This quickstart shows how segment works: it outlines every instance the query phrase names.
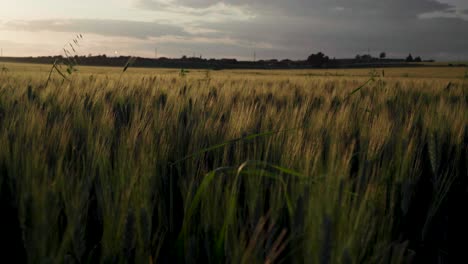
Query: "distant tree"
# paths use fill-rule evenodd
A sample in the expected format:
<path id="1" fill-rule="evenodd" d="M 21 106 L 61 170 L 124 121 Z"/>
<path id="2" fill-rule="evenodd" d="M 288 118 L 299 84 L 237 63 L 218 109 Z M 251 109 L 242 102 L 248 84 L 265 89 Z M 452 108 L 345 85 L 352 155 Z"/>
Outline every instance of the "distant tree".
<path id="1" fill-rule="evenodd" d="M 415 58 L 414 61 L 415 62 L 422 62 L 422 60 L 420 56 L 419 56 Z"/>
<path id="2" fill-rule="evenodd" d="M 318 52 L 318 53 L 310 55 L 307 60 L 308 63 L 313 66 L 322 66 L 329 61 L 329 57 L 327 56 L 325 56 L 325 54 L 321 52 Z"/>
<path id="3" fill-rule="evenodd" d="M 364 54 L 366 55 L 362 55 L 361 58 L 362 60 L 367 61 L 371 61 L 372 60 L 372 56 L 368 54 Z"/>
<path id="4" fill-rule="evenodd" d="M 381 52 L 379 56 L 381 60 L 382 59 L 385 59 L 386 57 L 386 52 Z"/>
<path id="5" fill-rule="evenodd" d="M 406 59 L 406 62 L 413 62 L 414 60 L 412 55 L 410 53 Z"/>
<path id="6" fill-rule="evenodd" d="M 355 56 L 355 60 L 360 61 L 362 58 L 362 56 L 358 54 Z"/>

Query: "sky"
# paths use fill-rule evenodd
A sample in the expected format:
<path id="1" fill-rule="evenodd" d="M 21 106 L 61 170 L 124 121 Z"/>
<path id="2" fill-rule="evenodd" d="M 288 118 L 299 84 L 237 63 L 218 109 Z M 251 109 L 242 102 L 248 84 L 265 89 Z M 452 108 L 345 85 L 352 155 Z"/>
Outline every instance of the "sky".
<path id="1" fill-rule="evenodd" d="M 375 56 L 384 51 L 388 57 L 421 56 L 425 59 L 448 60 L 468 60 L 468 1 L 464 0 L 289 0 L 75 0 L 0 0 L 0 45 L 4 56 L 38 56 L 63 54 L 62 48 L 73 40 L 77 34 L 82 34 L 83 38 L 76 50 L 78 55 L 94 55 L 105 54 L 109 56 L 133 56 L 156 57 L 162 57 L 201 56 L 205 58 L 233 58 L 251 60 L 255 49 L 257 59 L 305 59 L 309 55 L 320 51 L 331 57 L 341 58 L 369 52 Z"/>

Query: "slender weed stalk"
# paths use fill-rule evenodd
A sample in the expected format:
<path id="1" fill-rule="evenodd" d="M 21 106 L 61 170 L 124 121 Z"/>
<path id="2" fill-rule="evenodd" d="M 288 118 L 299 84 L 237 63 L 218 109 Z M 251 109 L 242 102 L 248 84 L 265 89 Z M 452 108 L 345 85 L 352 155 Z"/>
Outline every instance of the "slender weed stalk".
<path id="1" fill-rule="evenodd" d="M 72 40 L 72 42 L 66 43 L 62 49 L 64 53 L 64 57 L 54 60 L 54 61 L 49 72 L 48 77 L 44 86 L 44 88 L 48 86 L 54 71 L 58 73 L 64 80 L 69 81 L 71 80 L 63 73 L 62 67 L 65 67 L 65 71 L 69 76 L 78 71 L 77 66 L 78 66 L 78 62 L 75 57 L 77 57 L 77 47 L 79 47 L 79 42 L 83 40 L 82 34 L 78 34 Z"/>

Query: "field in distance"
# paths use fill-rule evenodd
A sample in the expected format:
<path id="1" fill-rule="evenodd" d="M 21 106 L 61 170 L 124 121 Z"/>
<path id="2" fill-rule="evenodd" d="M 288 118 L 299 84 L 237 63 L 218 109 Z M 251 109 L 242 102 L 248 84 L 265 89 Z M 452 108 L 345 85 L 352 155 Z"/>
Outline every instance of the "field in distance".
<path id="1" fill-rule="evenodd" d="M 228 70 L 224 71 L 128 68 L 80 67 L 65 79 L 55 71 L 47 82 L 51 65 L 5 64 L 8 71 L 0 72 L 0 227 L 3 258 L 11 257 L 21 262 L 84 263 L 149 263 L 412 263 L 451 262 L 464 253 L 463 240 L 468 220 L 461 201 L 467 201 L 468 75 L 465 68 L 448 67 L 335 70 Z"/>
<path id="2" fill-rule="evenodd" d="M 381 75 L 383 70 L 386 78 L 411 78 L 415 79 L 420 78 L 463 79 L 467 73 L 467 67 L 436 67 L 417 67 L 395 68 L 357 69 L 333 69 L 293 70 L 209 70 L 189 69 L 190 75 L 188 76 L 204 77 L 208 70 L 211 74 L 233 76 L 262 76 L 295 77 L 368 77 L 372 70 Z M 28 73 L 49 73 L 51 65 L 14 63 L 0 63 L 0 65 L 5 65 L 11 72 L 19 74 Z M 78 71 L 82 74 L 108 74 L 106 75 L 119 74 L 122 72 L 122 68 L 112 67 L 104 67 L 80 66 Z M 142 68 L 129 68 L 128 73 L 137 74 L 148 74 L 179 75 L 180 69 L 143 68 Z"/>

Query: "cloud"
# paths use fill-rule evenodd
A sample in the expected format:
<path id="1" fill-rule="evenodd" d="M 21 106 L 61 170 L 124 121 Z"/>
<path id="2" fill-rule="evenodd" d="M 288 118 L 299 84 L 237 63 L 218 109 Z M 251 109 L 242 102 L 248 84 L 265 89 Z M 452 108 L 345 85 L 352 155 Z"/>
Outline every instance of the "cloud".
<path id="1" fill-rule="evenodd" d="M 210 14 L 210 10 L 222 4 L 228 14 L 230 9 L 240 10 L 246 14 L 250 14 L 249 19 L 234 22 L 228 21 L 199 21 L 197 25 L 207 30 L 213 30 L 213 36 L 239 39 L 252 43 L 251 47 L 260 42 L 269 43 L 269 49 L 259 49 L 259 55 L 278 57 L 290 56 L 294 58 L 305 58 L 310 52 L 323 51 L 333 56 L 354 56 L 354 54 L 366 52 L 369 48 L 376 53 L 385 50 L 389 55 L 400 56 L 411 52 L 428 57 L 437 57 L 441 54 L 453 56 L 468 56 L 465 48 L 468 44 L 467 30 L 468 22 L 464 21 L 458 10 L 460 5 L 459 1 L 411 0 L 313 0 L 254 0 L 139 0 L 139 7 L 148 9 L 187 10 L 193 15 L 197 10 L 204 14 L 200 19 Z"/>
<path id="2" fill-rule="evenodd" d="M 84 19 L 63 19 L 61 20 L 33 20 L 11 21 L 4 23 L 3 28 L 13 30 L 30 31 L 34 32 L 39 31 L 69 32 L 74 33 L 90 33 L 108 36 L 119 36 L 145 39 L 145 38 L 169 35 L 186 36 L 191 35 L 180 26 L 167 24 L 163 24 L 155 22 L 147 22 L 116 20 Z"/>
<path id="3" fill-rule="evenodd" d="M 254 17 L 254 13 L 246 7 L 248 6 L 231 4 L 226 1 L 194 1 L 193 4 L 171 0 L 137 0 L 136 7 L 145 10 L 150 10 L 158 12 L 170 13 L 179 19 L 184 22 L 189 21 L 209 21 L 213 22 L 220 21 L 227 21 L 248 20 Z M 179 15 L 182 15 L 186 17 L 177 16 Z"/>
<path id="4" fill-rule="evenodd" d="M 218 0 L 139 0 L 138 2 L 140 7 L 152 9 L 157 9 L 166 8 L 170 9 L 181 8 L 187 8 L 205 10 L 222 4 L 227 7 L 236 8 L 242 8 L 258 14 L 279 14 L 287 16 L 308 16 L 316 14 L 326 15 L 331 13 L 332 9 L 337 7 L 343 10 L 348 10 L 350 14 L 359 15 L 394 17 L 415 17 L 419 14 L 449 9 L 454 6 L 447 3 L 431 0 L 394 0 L 390 1 L 384 0 L 316 0 L 312 1 L 308 0 L 291 0 L 287 1 L 281 0 L 226 0 L 222 1 Z"/>
<path id="5" fill-rule="evenodd" d="M 282 58 L 303 59 L 313 52 L 321 51 L 333 57 L 352 57 L 358 53 L 364 53 L 369 49 L 376 54 L 381 51 L 386 51 L 389 56 L 404 56 L 411 52 L 415 55 L 439 59 L 443 56 L 468 58 L 468 35 L 465 30 L 468 26 L 468 5 L 465 0 L 338 0 L 162 0 L 133 0 L 133 12 L 143 14 L 147 22 L 137 21 L 93 19 L 60 19 L 11 21 L 4 23 L 3 27 L 11 31 L 22 31 L 35 32 L 46 31 L 95 34 L 104 36 L 133 38 L 142 41 L 137 43 L 134 48 L 155 50 L 149 46 L 159 43 L 167 45 L 168 55 L 179 56 L 182 52 L 191 55 L 189 51 L 215 57 L 229 56 L 250 57 L 255 46 L 258 58 Z"/>
<path id="6" fill-rule="evenodd" d="M 183 55 L 202 54 L 208 57 L 241 57 L 245 54 L 244 50 L 249 49 L 249 42 L 222 36 L 213 29 L 207 30 L 194 26 L 194 28 L 163 24 L 155 22 L 145 22 L 105 20 L 72 19 L 60 20 L 50 20 L 8 21 L 0 22 L 0 43 L 10 55 L 36 55 L 58 54 L 62 53 L 62 47 L 72 39 L 77 33 L 83 33 L 85 39 L 80 42 L 79 54 L 105 54 L 112 55 L 116 49 L 120 55 L 154 56 L 154 48 L 158 47 L 160 56 L 179 57 Z M 263 47 L 268 48 L 268 44 L 264 42 Z"/>

